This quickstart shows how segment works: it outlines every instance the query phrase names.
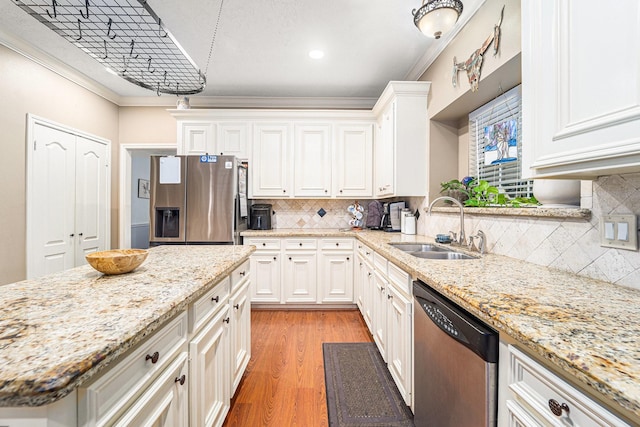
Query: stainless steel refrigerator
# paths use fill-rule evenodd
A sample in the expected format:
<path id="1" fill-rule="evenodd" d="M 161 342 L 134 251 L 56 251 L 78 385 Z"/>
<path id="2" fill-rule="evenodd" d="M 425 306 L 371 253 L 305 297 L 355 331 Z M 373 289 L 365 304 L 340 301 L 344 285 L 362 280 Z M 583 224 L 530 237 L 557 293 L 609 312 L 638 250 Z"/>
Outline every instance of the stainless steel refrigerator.
<path id="1" fill-rule="evenodd" d="M 235 156 L 201 155 L 203 156 L 151 156 L 150 189 L 150 245 L 171 244 L 241 244 L 240 232 L 247 229 L 247 167 L 239 164 Z"/>

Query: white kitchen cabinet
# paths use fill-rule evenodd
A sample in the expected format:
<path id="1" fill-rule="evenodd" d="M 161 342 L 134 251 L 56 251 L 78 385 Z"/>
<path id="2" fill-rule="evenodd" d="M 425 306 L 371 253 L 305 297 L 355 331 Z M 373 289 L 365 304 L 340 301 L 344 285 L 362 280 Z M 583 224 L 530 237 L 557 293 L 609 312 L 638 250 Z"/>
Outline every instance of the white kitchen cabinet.
<path id="1" fill-rule="evenodd" d="M 85 254 L 108 249 L 110 181 L 110 141 L 87 136 L 48 121 L 29 116 L 29 133 L 32 144 L 27 152 L 27 278 L 33 278 L 86 264 Z"/>
<path id="2" fill-rule="evenodd" d="M 294 158 L 293 166 L 294 170 L 294 197 L 307 197 L 322 198 L 331 196 L 332 159 L 331 155 L 332 129 L 330 124 L 305 124 L 294 124 L 294 140 L 293 144 Z"/>
<path id="3" fill-rule="evenodd" d="M 321 291 L 320 303 L 335 303 L 354 302 L 353 289 L 354 285 L 353 281 L 354 263 L 353 239 L 321 239 L 319 244 L 320 248 L 319 283 Z"/>
<path id="4" fill-rule="evenodd" d="M 513 345 L 508 345 L 509 358 L 502 363 L 509 363 L 508 395 L 501 399 L 498 405 L 507 405 L 508 421 L 510 426 L 559 426 L 601 427 L 603 426 L 627 427 L 631 426 L 611 413 L 589 397 L 562 379 Z M 551 411 L 554 406 L 558 413 Z"/>
<path id="5" fill-rule="evenodd" d="M 366 324 L 370 331 L 373 331 L 373 298 L 375 290 L 374 275 L 373 267 L 360 253 L 358 256 L 361 266 L 362 282 L 362 305 L 361 312 Z"/>
<path id="6" fill-rule="evenodd" d="M 242 121 L 243 122 L 217 122 L 216 125 L 217 130 L 216 147 L 214 153 L 222 155 L 232 155 L 244 160 L 249 158 L 248 148 L 250 124 L 251 123 Z"/>
<path id="7" fill-rule="evenodd" d="M 387 107 L 380 117 L 378 126 L 379 136 L 375 142 L 375 172 L 374 193 L 375 197 L 381 197 L 392 196 L 395 190 L 394 181 L 394 166 L 395 130 L 395 101 L 392 101 Z"/>
<path id="8" fill-rule="evenodd" d="M 258 123 L 253 125 L 253 135 L 251 165 L 252 189 L 251 197 L 288 197 L 292 194 L 291 181 L 290 127 L 289 123 Z"/>
<path id="9" fill-rule="evenodd" d="M 386 318 L 387 343 L 386 347 L 388 368 L 397 386 L 399 391 L 408 406 L 412 406 L 412 380 L 413 375 L 412 366 L 413 356 L 412 352 L 413 328 L 413 318 L 412 314 L 413 304 L 412 298 L 397 290 L 392 283 L 387 289 L 387 309 Z"/>
<path id="10" fill-rule="evenodd" d="M 189 368 L 190 386 L 190 415 L 191 425 L 209 427 L 222 425 L 230 407 L 230 388 L 231 384 L 229 354 L 229 308 L 225 305 L 214 317 L 189 343 L 189 352 L 190 364 Z"/>
<path id="11" fill-rule="evenodd" d="M 216 154 L 216 131 L 215 124 L 210 121 L 199 120 L 197 121 L 180 121 L 178 125 L 177 155 L 191 155 Z"/>
<path id="12" fill-rule="evenodd" d="M 387 314 L 388 310 L 387 303 L 387 295 L 389 283 L 386 277 L 376 270 L 374 273 L 373 283 L 372 324 L 372 334 L 375 342 L 384 360 L 388 362 L 387 355 Z"/>
<path id="13" fill-rule="evenodd" d="M 598 12 L 603 3 L 595 0 L 567 0 L 550 2 L 531 0 L 523 0 L 522 5 L 522 83 L 523 176 L 528 177 L 560 177 L 593 178 L 597 176 L 640 171 L 640 59 L 636 53 L 640 50 L 640 3 L 635 0 L 624 0 L 607 3 L 606 15 L 616 19 L 609 19 Z"/>
<path id="14" fill-rule="evenodd" d="M 283 300 L 284 303 L 317 303 L 317 279 L 318 269 L 316 243 L 316 239 L 286 239 L 284 242 L 284 253 L 282 258 Z"/>
<path id="15" fill-rule="evenodd" d="M 428 181 L 426 165 L 429 145 L 429 136 L 427 106 L 427 97 L 431 82 L 403 82 L 391 81 L 386 87 L 373 109 L 378 121 L 375 145 L 375 197 L 408 196 L 424 196 L 427 192 Z"/>
<path id="16" fill-rule="evenodd" d="M 281 243 L 279 238 L 250 239 L 244 238 L 244 245 L 255 245 L 257 249 L 250 257 L 251 283 L 251 303 L 281 303 L 281 256 L 280 249 Z"/>
<path id="17" fill-rule="evenodd" d="M 186 352 L 182 352 L 171 365 L 145 392 L 125 414 L 125 415 L 114 424 L 115 427 L 146 426 L 163 427 L 180 427 L 189 425 L 189 414 L 188 410 L 189 394 L 188 388 L 191 377 L 187 376 L 188 365 Z"/>
<path id="18" fill-rule="evenodd" d="M 248 277 L 241 282 L 236 290 L 232 294 L 229 300 L 231 322 L 230 323 L 230 351 L 232 372 L 230 396 L 233 396 L 242 378 L 244 372 L 251 358 L 251 314 L 250 291 L 250 280 Z"/>
<path id="19" fill-rule="evenodd" d="M 336 137 L 334 147 L 334 158 L 333 162 L 335 169 L 333 183 L 333 194 L 337 197 L 372 197 L 373 193 L 373 125 L 368 123 L 358 123 L 348 124 L 336 125 Z"/>

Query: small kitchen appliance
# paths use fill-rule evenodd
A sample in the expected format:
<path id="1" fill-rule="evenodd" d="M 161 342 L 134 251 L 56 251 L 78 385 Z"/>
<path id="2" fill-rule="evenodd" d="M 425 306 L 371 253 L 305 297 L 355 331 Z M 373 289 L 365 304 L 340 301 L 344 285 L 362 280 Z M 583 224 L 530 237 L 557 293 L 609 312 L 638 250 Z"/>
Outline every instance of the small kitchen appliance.
<path id="1" fill-rule="evenodd" d="M 401 232 L 401 215 L 402 209 L 406 208 L 406 203 L 403 201 L 398 201 L 396 202 L 387 202 L 383 204 L 383 213 L 381 225 L 382 230 L 389 232 Z"/>
<path id="2" fill-rule="evenodd" d="M 250 209 L 250 229 L 255 230 L 271 230 L 272 228 L 271 222 L 272 204 L 253 204 Z"/>

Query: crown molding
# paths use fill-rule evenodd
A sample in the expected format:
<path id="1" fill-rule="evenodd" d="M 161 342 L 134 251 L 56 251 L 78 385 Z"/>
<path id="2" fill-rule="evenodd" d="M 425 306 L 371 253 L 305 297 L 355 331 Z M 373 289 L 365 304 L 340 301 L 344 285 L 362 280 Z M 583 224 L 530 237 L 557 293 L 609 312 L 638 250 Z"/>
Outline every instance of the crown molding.
<path id="1" fill-rule="evenodd" d="M 371 109 L 378 98 L 360 97 L 263 97 L 241 96 L 203 96 L 195 95 L 189 97 L 190 107 L 201 108 L 254 108 L 259 109 L 263 108 L 320 109 Z M 158 106 L 175 108 L 178 97 L 162 96 L 158 97 L 121 97 L 119 106 Z"/>

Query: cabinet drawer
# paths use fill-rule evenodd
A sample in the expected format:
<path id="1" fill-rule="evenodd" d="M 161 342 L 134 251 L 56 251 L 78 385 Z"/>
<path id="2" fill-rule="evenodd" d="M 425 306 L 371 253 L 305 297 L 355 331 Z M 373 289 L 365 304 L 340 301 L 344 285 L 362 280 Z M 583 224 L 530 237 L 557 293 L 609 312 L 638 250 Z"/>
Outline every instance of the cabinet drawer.
<path id="1" fill-rule="evenodd" d="M 391 262 L 388 262 L 388 276 L 391 282 L 397 289 L 401 291 L 407 296 L 412 296 L 412 283 L 411 276 L 403 270 L 398 267 Z"/>
<path id="2" fill-rule="evenodd" d="M 259 239 L 250 238 L 252 239 L 244 239 L 244 245 L 252 245 L 256 246 L 257 250 L 280 250 L 280 239 L 271 239 L 267 238 L 263 239 L 257 238 Z"/>
<path id="3" fill-rule="evenodd" d="M 542 424 L 557 426 L 571 425 L 570 421 L 561 419 L 568 415 L 574 425 L 582 427 L 599 426 L 629 426 L 590 398 L 515 347 L 510 345 L 509 350 L 510 375 L 509 388 L 513 393 L 517 401 L 537 420 Z M 554 415 L 550 408 L 550 402 L 553 398 L 559 405 L 566 404 L 570 412 L 562 411 L 561 416 Z"/>
<path id="4" fill-rule="evenodd" d="M 366 260 L 370 263 L 373 264 L 373 260 L 374 252 L 372 249 L 365 245 L 359 242 L 358 243 L 357 248 L 360 255 Z"/>
<path id="5" fill-rule="evenodd" d="M 195 332 L 211 318 L 215 313 L 218 310 L 226 305 L 230 292 L 230 277 L 226 277 L 195 302 L 192 305 L 189 309 L 189 320 L 190 332 Z"/>
<path id="6" fill-rule="evenodd" d="M 250 263 L 249 259 L 244 262 L 231 273 L 231 291 L 235 290 L 238 286 L 244 279 L 249 277 L 250 271 Z"/>
<path id="7" fill-rule="evenodd" d="M 91 384 L 78 390 L 78 426 L 103 426 L 111 423 L 114 417 L 120 413 L 129 403 L 133 399 L 148 387 L 147 382 L 170 363 L 177 351 L 186 344 L 187 336 L 187 314 L 185 310 L 180 315 L 156 332 L 146 341 L 139 345 L 124 359 L 113 366 L 103 375 Z"/>
<path id="8" fill-rule="evenodd" d="M 354 242 L 353 239 L 336 238 L 334 239 L 321 239 L 320 246 L 321 250 L 329 250 L 333 249 L 342 250 L 352 250 L 354 246 Z"/>
<path id="9" fill-rule="evenodd" d="M 376 269 L 377 270 L 382 273 L 382 274 L 387 275 L 387 266 L 388 262 L 386 258 L 378 253 L 374 251 L 373 257 L 374 265 Z"/>
<path id="10" fill-rule="evenodd" d="M 284 239 L 284 245 L 285 249 L 290 250 L 299 249 L 303 250 L 307 249 L 314 250 L 317 248 L 317 240 L 312 238 L 308 239 L 303 239 L 297 238 L 299 239 Z"/>

